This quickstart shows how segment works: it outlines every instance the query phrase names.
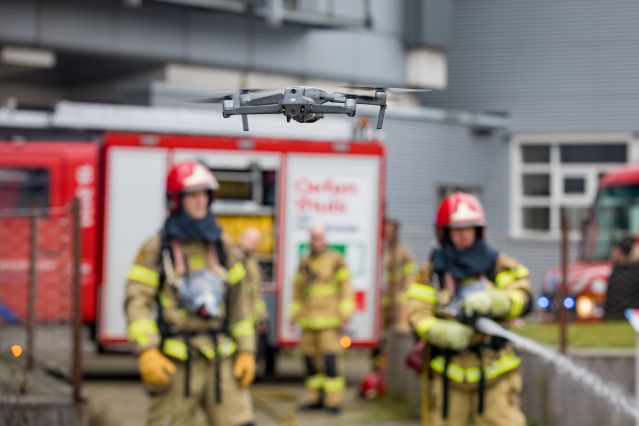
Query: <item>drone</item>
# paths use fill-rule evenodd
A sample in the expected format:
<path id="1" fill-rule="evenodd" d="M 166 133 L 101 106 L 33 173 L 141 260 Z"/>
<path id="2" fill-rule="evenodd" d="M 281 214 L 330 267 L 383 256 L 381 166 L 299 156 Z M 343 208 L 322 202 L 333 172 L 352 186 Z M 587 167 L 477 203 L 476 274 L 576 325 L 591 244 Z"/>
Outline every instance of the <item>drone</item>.
<path id="1" fill-rule="evenodd" d="M 359 95 L 348 93 L 325 91 L 314 87 L 304 86 L 291 86 L 276 94 L 264 95 L 259 92 L 269 91 L 264 89 L 241 89 L 237 91 L 223 92 L 215 97 L 200 100 L 201 103 L 221 103 L 223 117 L 227 118 L 234 115 L 242 115 L 243 131 L 249 131 L 248 115 L 255 114 L 284 114 L 288 123 L 292 120 L 301 123 L 313 123 L 324 117 L 325 114 L 344 114 L 350 117 L 354 117 L 356 113 L 356 108 L 358 104 L 379 106 L 379 110 L 376 129 L 382 129 L 385 112 L 387 105 L 387 92 L 400 92 L 407 93 L 428 91 L 427 89 L 407 88 L 394 88 L 370 86 L 343 86 L 349 89 L 368 90 L 374 91 L 374 95 Z"/>

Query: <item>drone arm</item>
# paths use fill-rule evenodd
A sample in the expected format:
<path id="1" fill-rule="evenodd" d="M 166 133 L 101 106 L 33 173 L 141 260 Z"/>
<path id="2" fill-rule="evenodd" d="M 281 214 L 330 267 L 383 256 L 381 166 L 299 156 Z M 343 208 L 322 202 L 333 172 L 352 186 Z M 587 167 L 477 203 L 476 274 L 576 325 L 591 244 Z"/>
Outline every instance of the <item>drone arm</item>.
<path id="1" fill-rule="evenodd" d="M 227 117 L 232 115 L 257 114 L 276 114 L 281 112 L 281 108 L 278 103 L 277 105 L 251 106 L 242 106 L 234 108 L 224 109 L 223 114 Z"/>
<path id="2" fill-rule="evenodd" d="M 361 105 L 362 104 L 371 105 L 386 106 L 386 102 L 385 100 L 375 99 L 371 99 L 367 97 L 366 98 L 362 97 L 358 98 L 357 99 L 357 103 Z"/>
<path id="3" fill-rule="evenodd" d="M 313 105 L 309 109 L 310 112 L 317 113 L 344 113 L 348 114 L 352 111 L 354 114 L 354 109 L 346 108 L 345 106 L 333 105 Z"/>

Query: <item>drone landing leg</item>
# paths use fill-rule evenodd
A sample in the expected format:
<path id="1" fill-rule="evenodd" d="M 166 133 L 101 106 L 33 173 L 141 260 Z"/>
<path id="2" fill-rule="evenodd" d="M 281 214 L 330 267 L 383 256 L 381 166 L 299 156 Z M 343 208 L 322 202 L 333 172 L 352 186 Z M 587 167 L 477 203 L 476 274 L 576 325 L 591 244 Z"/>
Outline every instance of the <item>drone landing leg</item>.
<path id="1" fill-rule="evenodd" d="M 243 130 L 245 131 L 249 131 L 248 120 L 247 114 L 242 114 L 242 120 Z"/>
<path id="2" fill-rule="evenodd" d="M 379 130 L 380 129 L 382 129 L 383 123 L 386 107 L 386 105 L 381 105 L 380 108 L 378 116 L 377 124 L 376 128 Z"/>

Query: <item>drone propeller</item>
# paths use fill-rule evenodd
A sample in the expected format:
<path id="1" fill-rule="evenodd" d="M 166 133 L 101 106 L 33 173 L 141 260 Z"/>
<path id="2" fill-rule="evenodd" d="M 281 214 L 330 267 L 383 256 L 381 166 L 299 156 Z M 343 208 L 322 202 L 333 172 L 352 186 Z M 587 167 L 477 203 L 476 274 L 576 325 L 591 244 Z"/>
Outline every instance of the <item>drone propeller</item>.
<path id="1" fill-rule="evenodd" d="M 431 91 L 431 89 L 416 88 L 394 87 L 374 86 L 347 85 L 343 86 L 338 86 L 354 90 L 379 90 L 391 93 L 418 93 Z"/>
<path id="2" fill-rule="evenodd" d="M 254 93 L 274 91 L 279 89 L 239 89 L 237 90 L 231 90 L 212 92 L 213 97 L 196 100 L 193 102 L 202 103 L 220 103 L 227 99 L 231 99 L 245 93 Z"/>

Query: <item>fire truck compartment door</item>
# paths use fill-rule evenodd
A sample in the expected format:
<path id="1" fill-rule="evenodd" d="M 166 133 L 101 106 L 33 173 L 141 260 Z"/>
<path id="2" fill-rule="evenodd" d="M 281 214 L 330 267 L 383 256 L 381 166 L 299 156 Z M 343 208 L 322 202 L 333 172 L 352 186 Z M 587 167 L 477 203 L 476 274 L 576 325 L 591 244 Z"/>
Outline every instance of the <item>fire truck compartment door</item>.
<path id="1" fill-rule="evenodd" d="M 104 258 L 104 282 L 101 295 L 100 326 L 100 340 L 104 343 L 111 341 L 124 341 L 127 337 L 127 329 L 124 311 L 125 289 L 128 271 L 139 249 L 145 241 L 161 228 L 165 215 L 165 191 L 164 184 L 167 171 L 167 150 L 158 148 L 136 148 L 115 146 L 107 150 L 107 159 L 105 205 Z"/>
<path id="2" fill-rule="evenodd" d="M 281 343 L 290 343 L 297 340 L 299 330 L 290 322 L 290 309 L 293 292 L 294 278 L 301 257 L 307 253 L 310 227 L 315 223 L 326 226 L 328 244 L 343 254 L 351 274 L 351 284 L 356 296 L 356 309 L 345 331 L 352 339 L 354 343 L 373 344 L 378 337 L 379 273 L 378 252 L 380 245 L 381 158 L 376 156 L 332 155 L 296 155 L 288 155 L 286 166 L 284 217 L 284 244 L 282 288 L 279 294 L 279 329 L 278 338 Z"/>

